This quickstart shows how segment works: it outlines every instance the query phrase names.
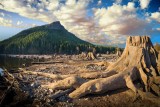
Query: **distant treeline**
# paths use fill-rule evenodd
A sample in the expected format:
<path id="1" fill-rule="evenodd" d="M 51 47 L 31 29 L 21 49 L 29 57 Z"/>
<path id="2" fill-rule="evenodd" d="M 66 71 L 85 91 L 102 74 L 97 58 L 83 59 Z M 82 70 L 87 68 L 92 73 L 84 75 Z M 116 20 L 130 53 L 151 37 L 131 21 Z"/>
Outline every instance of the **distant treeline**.
<path id="1" fill-rule="evenodd" d="M 82 52 L 86 52 L 90 51 L 98 53 L 115 53 L 117 49 L 114 47 L 97 46 L 89 44 L 90 45 L 86 44 L 73 44 L 66 42 L 62 42 L 62 41 L 55 43 L 43 43 L 45 42 L 39 43 L 39 41 L 33 43 L 28 45 L 20 44 L 17 45 L 13 44 L 9 46 L 4 49 L 4 47 L 2 46 L 0 46 L 0 54 L 55 54 L 53 53 L 62 54 L 80 54 Z"/>

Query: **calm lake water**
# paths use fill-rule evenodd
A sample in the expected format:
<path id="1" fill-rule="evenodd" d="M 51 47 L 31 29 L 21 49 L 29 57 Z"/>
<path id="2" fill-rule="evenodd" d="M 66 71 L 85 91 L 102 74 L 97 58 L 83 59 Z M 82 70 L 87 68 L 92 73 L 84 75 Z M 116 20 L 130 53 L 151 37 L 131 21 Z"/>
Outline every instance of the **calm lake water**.
<path id="1" fill-rule="evenodd" d="M 20 67 L 23 67 L 24 63 L 26 67 L 27 66 L 31 65 L 31 62 L 34 60 L 29 59 L 25 59 L 19 58 L 11 57 L 4 55 L 0 55 L 0 68 L 6 68 L 7 70 L 11 70 L 16 69 Z"/>

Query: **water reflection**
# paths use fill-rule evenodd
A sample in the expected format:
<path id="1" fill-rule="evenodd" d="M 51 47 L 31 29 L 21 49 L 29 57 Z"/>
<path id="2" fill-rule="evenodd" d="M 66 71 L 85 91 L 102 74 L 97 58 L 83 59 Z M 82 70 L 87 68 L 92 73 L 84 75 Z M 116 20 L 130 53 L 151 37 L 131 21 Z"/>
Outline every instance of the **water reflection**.
<path id="1" fill-rule="evenodd" d="M 0 55 L 0 68 L 6 68 L 4 69 L 11 70 L 16 69 L 20 67 L 27 66 L 31 65 L 32 59 L 24 59 L 12 57 L 10 57 L 6 55 Z"/>
<path id="2" fill-rule="evenodd" d="M 4 72 L 2 71 L 4 71 L 1 67 L 0 69 L 0 76 L 3 76 L 4 74 Z"/>

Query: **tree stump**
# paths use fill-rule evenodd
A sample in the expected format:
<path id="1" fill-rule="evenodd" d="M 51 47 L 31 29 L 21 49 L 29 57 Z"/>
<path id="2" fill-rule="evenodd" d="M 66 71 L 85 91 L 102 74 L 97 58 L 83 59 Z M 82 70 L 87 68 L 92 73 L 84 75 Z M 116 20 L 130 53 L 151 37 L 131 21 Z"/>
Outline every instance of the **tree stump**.
<path id="1" fill-rule="evenodd" d="M 95 54 L 92 52 L 88 52 L 87 55 L 86 59 L 91 60 L 97 59 L 96 58 L 96 54 Z"/>
<path id="2" fill-rule="evenodd" d="M 87 94 L 94 93 L 107 92 L 105 91 L 114 90 L 120 88 L 124 87 L 122 86 L 127 86 L 127 87 L 132 89 L 136 94 L 138 91 L 132 82 L 138 79 L 141 79 L 146 91 L 150 91 L 151 88 L 157 95 L 160 95 L 160 87 L 158 86 L 160 83 L 160 76 L 159 78 L 160 73 L 157 68 L 157 60 L 158 58 L 157 53 L 154 48 L 150 39 L 148 36 L 130 36 L 127 38 L 126 47 L 121 57 L 114 63 L 110 65 L 107 69 L 108 74 L 112 74 L 113 75 L 107 78 L 103 78 L 92 80 L 89 81 L 83 84 L 69 95 L 72 98 L 78 98 L 83 96 Z M 134 67 L 134 71 L 133 69 Z"/>
<path id="3" fill-rule="evenodd" d="M 118 57 L 119 58 L 122 54 L 121 50 L 118 48 L 117 49 L 117 53 L 116 54 Z"/>

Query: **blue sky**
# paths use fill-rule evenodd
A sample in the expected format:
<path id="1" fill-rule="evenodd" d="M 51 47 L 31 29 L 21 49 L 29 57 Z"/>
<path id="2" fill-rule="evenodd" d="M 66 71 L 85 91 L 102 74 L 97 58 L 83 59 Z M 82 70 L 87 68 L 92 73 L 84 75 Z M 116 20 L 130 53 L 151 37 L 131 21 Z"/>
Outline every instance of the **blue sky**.
<path id="1" fill-rule="evenodd" d="M 8 38 L 25 29 L 32 27 L 51 23 L 55 21 L 60 21 L 63 26 L 69 31 L 75 34 L 77 37 L 95 44 L 108 45 L 121 45 L 125 44 L 127 36 L 141 35 L 140 36 L 146 35 L 150 36 L 153 43 L 160 42 L 160 0 L 1 0 L 0 3 L 3 5 L 0 5 L 0 41 Z"/>

